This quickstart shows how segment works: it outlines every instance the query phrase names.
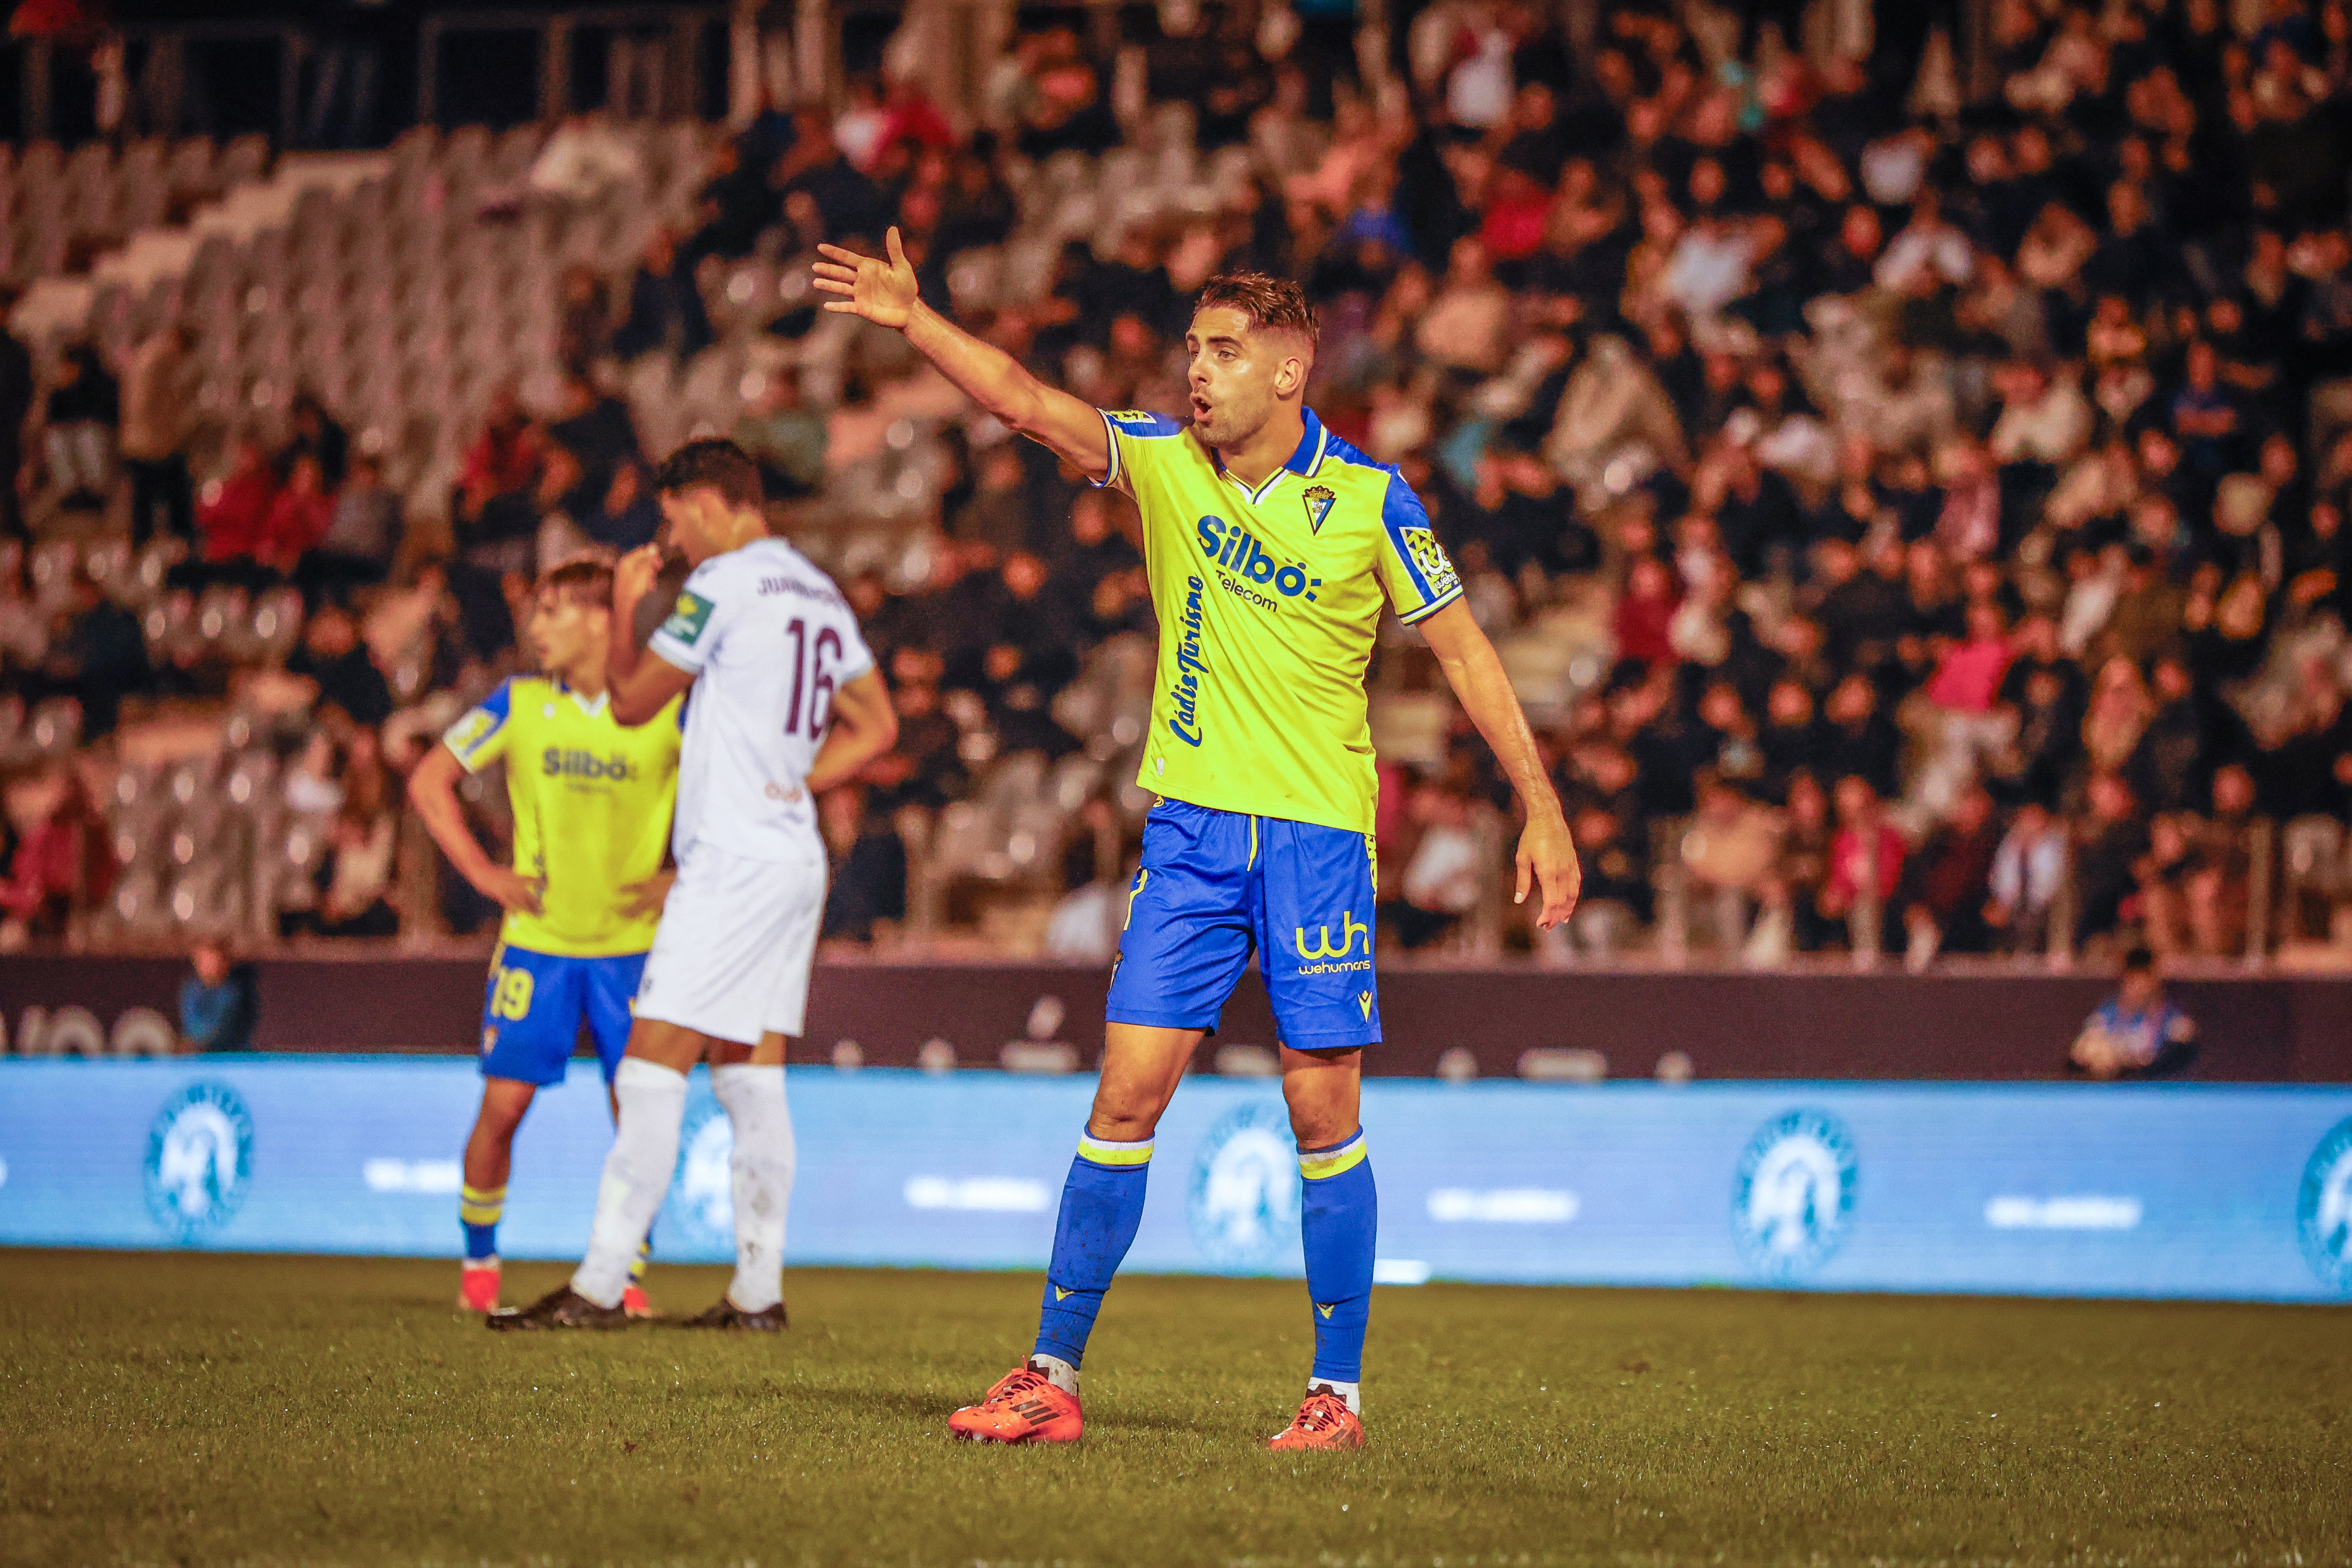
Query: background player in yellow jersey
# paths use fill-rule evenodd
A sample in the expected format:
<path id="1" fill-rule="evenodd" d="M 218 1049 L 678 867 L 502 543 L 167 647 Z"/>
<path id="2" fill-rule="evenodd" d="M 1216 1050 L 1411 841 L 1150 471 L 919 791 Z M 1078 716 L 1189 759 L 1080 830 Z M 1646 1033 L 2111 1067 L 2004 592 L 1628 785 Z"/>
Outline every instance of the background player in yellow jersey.
<path id="1" fill-rule="evenodd" d="M 681 731 L 676 700 L 656 722 L 631 729 L 614 721 L 606 689 L 612 572 L 600 563 L 581 560 L 557 567 L 541 585 L 524 631 L 542 674 L 509 679 L 457 722 L 412 775 L 409 793 L 432 836 L 462 876 L 506 910 L 487 988 L 479 1065 L 485 1082 L 480 1110 L 466 1150 L 460 1214 L 467 1247 L 461 1273 L 461 1304 L 485 1313 L 498 1307 L 499 1267 L 495 1243 L 517 1131 L 539 1088 L 561 1082 L 583 1022 L 593 1038 L 609 1087 L 627 1041 L 634 997 L 670 879 L 662 870 L 676 795 Z M 496 865 L 467 826 L 454 790 L 462 776 L 504 758 L 515 826 L 514 865 Z M 632 1279 L 630 1310 L 649 1313 L 640 1280 Z"/>
<path id="2" fill-rule="evenodd" d="M 894 228 L 887 261 L 825 246 L 815 271 L 828 308 L 896 329 L 992 416 L 1138 501 L 1160 631 L 1157 693 L 1139 782 L 1163 797 L 1151 813 L 1109 999 L 1100 1084 L 1062 1200 L 1034 1352 L 978 1405 L 950 1416 L 956 1436 L 1003 1442 L 1075 1440 L 1081 1432 L 1077 1367 L 1102 1297 L 1139 1223 L 1155 1124 L 1254 950 L 1260 959 L 1281 1038 L 1283 1077 L 1303 1175 L 1302 1234 L 1317 1347 L 1306 1400 L 1276 1448 L 1360 1447 L 1360 1363 L 1374 1258 L 1376 1196 L 1359 1117 L 1361 1049 L 1381 1040 L 1372 950 L 1374 765 L 1362 679 L 1384 604 L 1423 631 L 1455 693 L 1504 765 L 1527 812 L 1517 854 L 1517 899 L 1540 888 L 1539 924 L 1549 929 L 1571 911 L 1580 879 L 1570 837 L 1525 717 L 1416 496 L 1401 476 L 1331 436 L 1304 403 L 1318 337 L 1314 310 L 1296 284 L 1254 273 L 1213 278 L 1201 291 L 1188 334 L 1190 426 L 1144 413 L 1099 411 L 1038 381 L 1009 356 L 961 331 L 924 303 Z"/>

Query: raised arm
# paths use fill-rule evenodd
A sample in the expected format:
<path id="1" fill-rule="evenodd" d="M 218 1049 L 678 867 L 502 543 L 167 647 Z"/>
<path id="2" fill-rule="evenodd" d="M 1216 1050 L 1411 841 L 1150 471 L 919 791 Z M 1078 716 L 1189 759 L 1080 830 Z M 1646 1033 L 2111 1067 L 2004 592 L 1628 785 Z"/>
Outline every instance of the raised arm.
<path id="1" fill-rule="evenodd" d="M 639 603 L 651 589 L 662 566 L 662 552 L 659 544 L 647 544 L 629 552 L 615 564 L 605 673 L 614 719 L 625 727 L 636 728 L 658 715 L 668 702 L 690 687 L 696 676 L 644 649 L 634 633 Z"/>
<path id="2" fill-rule="evenodd" d="M 1515 902 L 1524 903 L 1533 880 L 1542 892 L 1538 928 L 1548 930 L 1568 919 L 1580 890 L 1580 868 L 1571 837 L 1528 723 L 1496 652 L 1464 602 L 1458 600 L 1415 624 L 1436 656 L 1446 679 L 1504 768 L 1525 808 L 1527 822 L 1517 850 Z"/>
<path id="3" fill-rule="evenodd" d="M 824 302 L 827 311 L 854 314 L 900 332 L 950 381 L 1007 427 L 1046 447 L 1092 479 L 1101 480 L 1110 469 L 1109 437 L 1100 413 L 1082 400 L 1040 382 L 1010 355 L 961 330 L 919 299 L 915 273 L 904 252 L 897 226 L 887 231 L 887 261 L 827 244 L 818 247 L 824 260 L 814 264 L 817 289 L 843 297 Z"/>

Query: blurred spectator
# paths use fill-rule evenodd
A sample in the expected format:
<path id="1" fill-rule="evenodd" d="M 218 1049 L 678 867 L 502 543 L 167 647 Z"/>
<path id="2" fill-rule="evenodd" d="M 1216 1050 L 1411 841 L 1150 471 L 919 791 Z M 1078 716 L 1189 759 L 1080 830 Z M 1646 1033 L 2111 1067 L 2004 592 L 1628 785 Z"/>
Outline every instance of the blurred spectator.
<path id="1" fill-rule="evenodd" d="M 1984 953 L 1992 948 L 1994 931 L 1986 917 L 1987 895 L 2002 837 L 1989 792 L 1973 786 L 1960 795 L 1948 820 L 1931 832 L 1908 860 L 1896 895 L 1906 936 L 1906 966 L 1914 972 L 1925 969 L 1941 952 Z"/>
<path id="2" fill-rule="evenodd" d="M 1431 947 L 1447 935 L 1475 905 L 1485 879 L 1468 799 L 1457 791 L 1432 783 L 1414 791 L 1412 813 L 1419 829 L 1418 839 L 1402 879 L 1402 898 L 1388 915 L 1401 946 L 1410 951 Z"/>
<path id="3" fill-rule="evenodd" d="M 630 283 L 626 317 L 611 337 L 612 353 L 625 361 L 651 352 L 679 360 L 690 358 L 713 342 L 713 333 L 690 268 L 681 262 L 675 236 L 666 229 L 656 229 Z"/>
<path id="4" fill-rule="evenodd" d="M 766 493 L 772 499 L 790 499 L 814 494 L 824 480 L 828 426 L 824 416 L 805 406 L 799 372 L 795 367 L 781 367 L 763 377 L 759 394 L 737 418 L 733 438 L 760 464 Z"/>
<path id="5" fill-rule="evenodd" d="M 249 553 L 257 563 L 277 574 L 291 576 L 305 555 L 313 551 L 327 535 L 336 513 L 336 498 L 329 487 L 320 458 L 306 450 L 294 458 L 285 482 L 273 498 L 261 534 L 253 542 Z"/>
<path id="6" fill-rule="evenodd" d="M 551 135 L 528 173 L 525 183 L 532 193 L 567 202 L 583 203 L 594 199 L 609 187 L 635 180 L 642 171 L 637 149 L 599 112 L 584 112 L 567 117 Z"/>
<path id="7" fill-rule="evenodd" d="M 373 730 L 391 715 L 393 705 L 388 685 L 358 636 L 358 629 L 351 611 L 332 601 L 321 605 L 304 627 L 301 642 L 287 661 L 287 673 L 309 679 L 315 687 L 317 702 L 341 710 L 353 721 Z"/>
<path id="8" fill-rule="evenodd" d="M 120 416 L 120 393 L 114 378 L 106 372 L 94 347 L 79 342 L 66 349 L 45 403 L 45 451 L 52 484 L 68 505 L 90 508 L 100 505 L 111 480 Z"/>
<path id="9" fill-rule="evenodd" d="M 191 354 L 194 338 L 187 327 L 175 323 L 155 332 L 134 352 L 125 371 L 122 387 L 121 452 L 130 479 L 131 537 L 134 544 L 144 544 L 153 531 L 159 510 L 169 534 L 194 541 L 194 492 L 186 455 L 195 405 L 195 370 Z"/>
<path id="10" fill-rule="evenodd" d="M 1997 949 L 2004 952 L 2027 955 L 2042 951 L 2048 939 L 2048 926 L 2067 870 L 2069 851 L 2064 830 L 2042 801 L 2030 798 L 2020 805 L 1996 852 L 1988 879 L 1988 899 L 1982 914 Z"/>
<path id="11" fill-rule="evenodd" d="M 51 763 L 7 792 L 8 826 L 15 833 L 15 846 L 0 881 L 0 952 L 20 951 L 29 941 L 62 937 L 75 914 L 103 903 L 118 873 L 110 837 L 73 764 L 61 762 Z"/>
<path id="12" fill-rule="evenodd" d="M 1822 916 L 1846 921 L 1851 949 L 1858 964 L 1868 965 L 1884 951 L 1888 934 L 1885 919 L 1901 878 L 1906 850 L 1900 832 L 1885 819 L 1877 793 L 1868 779 L 1854 773 L 1838 780 L 1833 795 L 1838 828 L 1831 842 L 1828 872 L 1818 902 Z"/>
<path id="13" fill-rule="evenodd" d="M 250 966 L 234 964 L 226 944 L 216 939 L 198 942 L 190 952 L 192 973 L 182 984 L 179 994 L 179 1030 L 183 1050 L 202 1053 L 242 1052 L 252 1049 L 252 1037 L 257 1019 L 257 993 Z"/>
<path id="14" fill-rule="evenodd" d="M 341 783 L 341 800 L 327 830 L 326 845 L 313 877 L 307 907 L 280 910 L 278 924 L 281 937 L 381 938 L 398 934 L 399 918 L 389 901 L 395 847 L 395 817 L 391 808 L 387 773 L 379 756 L 373 730 L 352 731 Z"/>
<path id="15" fill-rule="evenodd" d="M 97 742 L 114 734 L 122 699 L 147 689 L 150 665 L 139 617 L 112 600 L 85 570 L 76 571 L 68 600 L 49 636 L 36 689 L 72 697 L 80 707 L 82 741 Z"/>
<path id="16" fill-rule="evenodd" d="M 378 586 L 388 579 L 402 540 L 403 521 L 400 497 L 384 484 L 381 458 L 364 452 L 354 460 L 350 479 L 333 500 L 329 521 L 318 542 L 299 559 L 294 577 L 313 604 L 321 595 L 342 595 L 356 588 Z"/>
<path id="17" fill-rule="evenodd" d="M 8 325 L 22 293 L 13 286 L 0 285 L 0 540 L 30 537 L 24 520 L 20 489 L 24 468 L 22 443 L 25 426 L 38 390 L 31 353 Z"/>
<path id="18" fill-rule="evenodd" d="M 2092 1014 L 2069 1052 L 2069 1069 L 2099 1079 L 2170 1076 L 2188 1068 L 2197 1051 L 2195 1024 L 2168 995 L 2154 955 L 2147 947 L 2136 947 L 2126 953 L 2118 992 Z"/>
<path id="19" fill-rule="evenodd" d="M 295 469 L 305 457 L 316 462 L 319 489 L 330 496 L 342 485 L 348 469 L 349 436 L 313 392 L 297 391 L 289 408 L 289 437 L 273 459 L 280 478 L 290 484 Z"/>

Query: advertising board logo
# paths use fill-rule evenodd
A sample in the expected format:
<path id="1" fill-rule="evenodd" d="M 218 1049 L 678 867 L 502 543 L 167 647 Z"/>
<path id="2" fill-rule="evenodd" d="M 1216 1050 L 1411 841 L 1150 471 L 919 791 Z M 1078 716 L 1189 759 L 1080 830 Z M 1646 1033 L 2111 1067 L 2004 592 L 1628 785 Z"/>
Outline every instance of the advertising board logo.
<path id="1" fill-rule="evenodd" d="M 1855 1196 L 1857 1171 L 1851 1135 L 1842 1122 L 1822 1111 L 1798 1110 L 1769 1122 L 1750 1140 L 1738 1164 L 1733 1201 L 1733 1228 L 1736 1244 L 1748 1263 L 1771 1279 L 1792 1279 L 1810 1272 L 1833 1253 L 1845 1237 Z"/>
<path id="2" fill-rule="evenodd" d="M 2352 1291 L 2352 1117 L 2336 1123 L 2316 1148 L 2305 1167 L 2297 1207 L 2298 1236 L 2307 1259 L 2321 1279 L 2337 1291 Z"/>
<path id="3" fill-rule="evenodd" d="M 1240 1268 L 1267 1268 L 1295 1255 L 1299 1243 L 1301 1196 L 1297 1148 L 1286 1107 L 1280 1101 L 1265 1101 L 1237 1108 L 1220 1118 L 1203 1138 L 1193 1171 L 1188 1204 L 1188 1220 L 1192 1237 L 1202 1257 L 1213 1266 Z"/>
<path id="4" fill-rule="evenodd" d="M 166 1232 L 183 1242 L 198 1242 L 220 1231 L 240 1208 L 251 1184 L 254 1135 L 252 1118 L 240 1096 L 225 1083 L 201 1082 L 189 1085 L 166 1100 L 152 1124 L 144 1164 L 145 1196 L 152 1215 Z"/>
<path id="5" fill-rule="evenodd" d="M 681 1133 L 679 1163 L 669 1200 L 675 1215 L 695 1239 L 733 1244 L 731 1121 L 717 1104 L 706 1102 L 690 1109 Z"/>

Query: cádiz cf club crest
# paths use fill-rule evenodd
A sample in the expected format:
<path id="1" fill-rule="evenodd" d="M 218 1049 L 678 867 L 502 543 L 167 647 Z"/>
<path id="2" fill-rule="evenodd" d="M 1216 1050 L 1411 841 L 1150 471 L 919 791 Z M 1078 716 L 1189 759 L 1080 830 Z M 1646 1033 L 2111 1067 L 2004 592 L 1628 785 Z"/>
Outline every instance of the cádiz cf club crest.
<path id="1" fill-rule="evenodd" d="M 1318 485 L 1308 487 L 1303 493 L 1302 500 L 1310 526 L 1310 531 L 1318 534 L 1320 527 L 1336 502 L 1336 494 L 1327 487 Z"/>

